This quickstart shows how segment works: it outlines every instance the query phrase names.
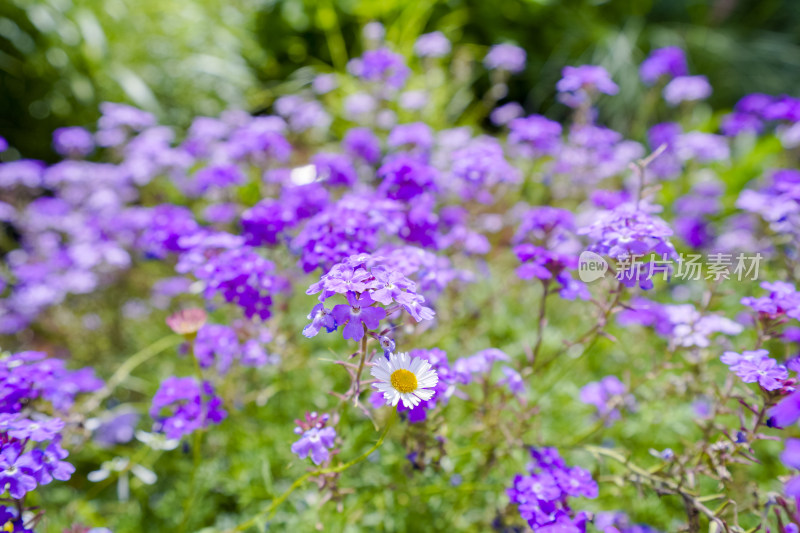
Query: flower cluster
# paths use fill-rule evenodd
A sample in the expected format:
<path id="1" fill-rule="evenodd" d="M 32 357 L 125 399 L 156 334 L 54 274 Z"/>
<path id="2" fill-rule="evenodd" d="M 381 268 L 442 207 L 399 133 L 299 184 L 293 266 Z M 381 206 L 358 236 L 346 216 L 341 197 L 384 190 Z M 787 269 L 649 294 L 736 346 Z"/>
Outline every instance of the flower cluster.
<path id="1" fill-rule="evenodd" d="M 650 264 L 631 264 L 632 260 L 654 254 L 660 259 L 677 257 L 674 247 L 668 238 L 674 233 L 666 222 L 647 211 L 644 207 L 629 203 L 625 203 L 601 214 L 598 220 L 589 226 L 579 229 L 577 233 L 587 235 L 591 242 L 589 249 L 600 254 L 605 254 L 619 262 L 622 267 L 622 272 L 618 273 L 618 277 L 627 287 L 638 285 L 645 290 L 653 287 L 652 279 L 654 272 Z"/>
<path id="2" fill-rule="evenodd" d="M 65 369 L 63 361 L 47 358 L 45 354 L 38 352 L 23 352 L 15 354 L 7 354 L 0 358 L 0 493 L 7 493 L 12 499 L 20 501 L 18 509 L 22 509 L 21 501 L 38 486 L 49 484 L 55 479 L 63 481 L 70 478 L 75 469 L 70 463 L 64 460 L 69 454 L 62 446 L 66 418 L 43 413 L 64 412 L 71 407 L 78 393 L 95 391 L 104 384 L 92 374 L 91 368 L 72 372 Z M 1 524 L 12 520 L 8 516 Z M 50 406 L 46 406 L 41 403 L 46 401 Z"/>
<path id="3" fill-rule="evenodd" d="M 587 300 L 590 294 L 583 284 L 573 278 L 570 272 L 578 267 L 578 257 L 579 245 L 574 237 L 575 225 L 572 213 L 564 209 L 549 207 L 538 207 L 522 213 L 522 219 L 514 240 L 518 243 L 513 250 L 522 264 L 515 272 L 522 279 L 539 279 L 546 283 L 555 280 L 561 285 L 560 296 L 566 299 L 582 298 Z"/>
<path id="4" fill-rule="evenodd" d="M 749 307 L 765 318 L 772 319 L 792 318 L 796 320 L 800 320 L 800 293 L 796 290 L 794 285 L 787 282 L 777 281 L 775 282 L 761 282 L 760 287 L 770 292 L 767 296 L 754 297 L 750 296 L 742 298 L 741 303 Z"/>
<path id="5" fill-rule="evenodd" d="M 205 381 L 199 384 L 195 377 L 178 377 L 172 376 L 162 382 L 152 401 L 150 413 L 155 422 L 154 426 L 155 430 L 161 431 L 170 439 L 179 439 L 200 429 L 207 427 L 212 423 L 218 424 L 228 415 L 222 407 L 222 399 L 214 394 L 213 388 L 209 382 Z"/>
<path id="6" fill-rule="evenodd" d="M 773 391 L 784 387 L 788 376 L 787 368 L 769 356 L 769 351 L 762 349 L 751 351 L 745 351 L 741 353 L 727 351 L 720 357 L 721 361 L 745 383 L 758 383 L 765 391 Z"/>
<path id="7" fill-rule="evenodd" d="M 330 456 L 330 450 L 334 448 L 336 437 L 336 430 L 332 427 L 327 425 L 330 419 L 329 414 L 324 414 L 320 415 L 315 412 L 310 413 L 306 413 L 304 420 L 296 420 L 297 427 L 294 430 L 296 434 L 301 435 L 300 439 L 291 445 L 291 451 L 302 460 L 309 456 L 315 465 L 319 465 L 327 461 Z"/>
<path id="8" fill-rule="evenodd" d="M 739 208 L 758 215 L 769 224 L 771 230 L 779 234 L 784 234 L 796 238 L 800 238 L 800 171 L 793 169 L 781 169 L 770 173 L 767 185 L 759 190 L 745 189 L 740 195 L 736 204 Z"/>
<path id="9" fill-rule="evenodd" d="M 553 530 L 568 533 L 582 533 L 589 516 L 585 512 L 574 513 L 569 505 L 569 499 L 579 497 L 596 498 L 598 494 L 598 486 L 589 472 L 578 466 L 569 467 L 554 448 L 531 448 L 530 452 L 533 460 L 528 467 L 528 473 L 515 476 L 512 487 L 507 492 L 512 504 L 516 504 L 521 515 L 535 531 Z"/>
<path id="10" fill-rule="evenodd" d="M 652 85 L 662 79 L 669 79 L 680 76 L 684 76 L 688 73 L 688 69 L 685 55 L 682 49 L 672 46 L 653 50 L 647 58 L 641 64 L 639 70 L 640 77 L 645 84 Z"/>
<path id="11" fill-rule="evenodd" d="M 635 406 L 635 401 L 632 395 L 628 394 L 627 387 L 614 375 L 604 377 L 601 381 L 588 383 L 580 391 L 579 397 L 582 402 L 594 406 L 597 410 L 597 417 L 609 425 L 621 418 L 621 408 L 625 408 L 631 411 Z"/>
<path id="12" fill-rule="evenodd" d="M 703 314 L 690 304 L 672 305 L 655 302 L 642 297 L 635 297 L 630 302 L 628 306 L 616 316 L 618 321 L 621 325 L 637 324 L 653 328 L 657 334 L 669 340 L 671 346 L 688 348 L 695 347 L 705 348 L 710 346 L 712 342 L 712 336 L 719 333 L 730 336 L 739 335 L 744 329 L 741 324 L 718 314 Z"/>
<path id="13" fill-rule="evenodd" d="M 416 284 L 400 272 L 383 266 L 383 258 L 367 254 L 353 255 L 342 262 L 335 265 L 305 292 L 310 295 L 320 293 L 319 300 L 321 304 L 317 305 L 309 316 L 312 321 L 304 330 L 304 334 L 309 337 L 315 336 L 323 326 L 330 332 L 342 327 L 344 338 L 359 341 L 364 337 L 366 331 L 376 329 L 382 319 L 389 317 L 402 309 L 411 315 L 417 322 L 434 319 L 434 311 L 422 305 L 425 298 L 416 293 Z M 324 306 L 325 300 L 337 294 L 342 294 L 347 300 L 347 304 L 336 305 L 331 311 Z"/>

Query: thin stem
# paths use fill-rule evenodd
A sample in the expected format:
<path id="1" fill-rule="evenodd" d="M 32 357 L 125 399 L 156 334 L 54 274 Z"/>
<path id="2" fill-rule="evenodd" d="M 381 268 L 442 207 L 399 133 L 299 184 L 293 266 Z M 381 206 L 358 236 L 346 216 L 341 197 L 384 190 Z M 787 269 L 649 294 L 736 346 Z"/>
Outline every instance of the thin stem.
<path id="1" fill-rule="evenodd" d="M 550 290 L 550 281 L 548 280 L 543 282 L 543 293 L 540 302 L 538 317 L 538 325 L 536 341 L 531 356 L 531 365 L 534 365 L 538 358 L 543 340 L 544 329 L 546 321 L 546 303 Z"/>
<path id="2" fill-rule="evenodd" d="M 681 485 L 671 480 L 653 475 L 652 473 L 641 467 L 633 463 L 627 458 L 613 450 L 601 447 L 593 446 L 586 446 L 584 449 L 597 457 L 603 456 L 611 459 L 619 463 L 629 471 L 636 476 L 637 480 L 643 479 L 648 481 L 654 489 L 678 495 L 682 497 L 687 505 L 706 516 L 709 520 L 716 523 L 727 531 L 729 531 L 727 524 L 716 515 L 718 514 L 711 510 L 702 503 L 703 498 L 699 497 L 695 494 L 681 487 Z"/>
<path id="3" fill-rule="evenodd" d="M 355 380 L 355 385 L 354 389 L 355 393 L 354 402 L 357 406 L 360 393 L 360 385 L 361 377 L 365 363 L 367 351 L 367 343 L 368 341 L 367 328 L 366 324 L 363 324 L 364 334 L 361 340 L 360 355 L 360 361 Z"/>
<path id="4" fill-rule="evenodd" d="M 107 397 L 111 395 L 115 388 L 126 380 L 135 369 L 139 366 L 165 350 L 171 347 L 178 345 L 185 340 L 177 335 L 169 335 L 144 348 L 127 359 L 107 381 L 104 387 L 92 396 L 83 407 L 82 412 L 90 412 L 97 408 Z"/>
<path id="5" fill-rule="evenodd" d="M 396 418 L 397 409 L 393 409 L 389 419 L 382 433 L 376 443 L 368 450 L 356 458 L 346 463 L 337 466 L 311 471 L 296 479 L 286 491 L 272 501 L 272 503 L 265 509 L 261 511 L 249 520 L 228 531 L 230 533 L 244 531 L 255 525 L 266 516 L 267 520 L 272 518 L 280 505 L 298 488 L 311 477 L 334 473 L 339 473 L 361 462 L 382 445 L 386 437 Z"/>

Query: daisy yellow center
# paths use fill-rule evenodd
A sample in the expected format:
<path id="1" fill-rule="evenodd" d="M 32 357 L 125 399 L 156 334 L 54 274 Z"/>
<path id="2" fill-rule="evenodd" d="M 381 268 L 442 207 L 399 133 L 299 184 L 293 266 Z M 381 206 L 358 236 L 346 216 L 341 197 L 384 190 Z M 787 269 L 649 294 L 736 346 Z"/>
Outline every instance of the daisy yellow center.
<path id="1" fill-rule="evenodd" d="M 398 369 L 392 373 L 390 379 L 392 387 L 402 393 L 409 393 L 415 391 L 419 385 L 415 374 L 408 370 L 404 369 Z"/>

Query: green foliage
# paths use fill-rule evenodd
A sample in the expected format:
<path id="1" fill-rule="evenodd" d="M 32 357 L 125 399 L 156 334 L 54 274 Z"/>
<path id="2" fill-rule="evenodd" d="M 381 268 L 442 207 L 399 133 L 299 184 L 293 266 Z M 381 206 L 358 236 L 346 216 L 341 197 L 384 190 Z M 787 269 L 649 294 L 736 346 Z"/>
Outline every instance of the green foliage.
<path id="1" fill-rule="evenodd" d="M 229 107 L 249 108 L 256 86 L 256 73 L 267 59 L 266 53 L 255 42 L 251 14 L 258 3 L 254 0 L 181 2 L 154 0 L 14 0 L 0 4 L 0 99 L 6 107 L 0 115 L 0 131 L 27 157 L 50 158 L 48 135 L 57 126 L 89 124 L 98 117 L 98 104 L 103 101 L 125 101 L 155 113 L 168 123 L 185 124 L 196 114 L 216 114 Z"/>

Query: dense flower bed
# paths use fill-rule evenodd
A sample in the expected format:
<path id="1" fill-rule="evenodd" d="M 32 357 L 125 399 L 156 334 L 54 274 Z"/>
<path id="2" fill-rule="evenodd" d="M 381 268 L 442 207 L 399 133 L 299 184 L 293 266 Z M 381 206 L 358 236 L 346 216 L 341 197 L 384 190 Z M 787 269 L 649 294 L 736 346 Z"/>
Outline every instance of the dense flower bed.
<path id="1" fill-rule="evenodd" d="M 525 65 L 525 51 L 506 43 L 491 48 L 483 61 L 493 87 L 474 112 L 488 115 L 487 133 L 465 126 L 442 129 L 427 117 L 459 92 L 457 83 L 432 82 L 457 65 L 450 42 L 439 32 L 421 36 L 410 59 L 393 52 L 375 25 L 366 31 L 373 48 L 348 64 L 348 73 L 319 73 L 308 86 L 275 101 L 273 115 L 253 116 L 233 109 L 219 117 L 197 117 L 187 132 L 178 132 L 138 109 L 108 102 L 94 132 L 78 127 L 56 130 L 52 144 L 64 160 L 51 166 L 25 158 L 0 164 L 0 218 L 4 224 L 0 331 L 15 350 L 0 357 L 0 478 L 4 493 L 0 521 L 9 532 L 89 524 L 132 532 L 155 519 L 161 528 L 243 530 L 277 522 L 294 531 L 343 519 L 329 530 L 372 530 L 375 512 L 395 530 L 441 531 L 443 516 L 455 530 L 629 533 L 647 531 L 798 531 L 800 486 L 799 392 L 800 296 L 792 282 L 800 273 L 800 180 L 795 149 L 800 143 L 800 101 L 786 96 L 745 95 L 732 112 L 714 116 L 702 102 L 713 90 L 704 76 L 692 75 L 680 48 L 656 49 L 641 66 L 641 79 L 664 102 L 639 142 L 599 124 L 596 106 L 623 93 L 603 66 L 566 66 L 555 90 L 572 117 L 564 124 L 503 101 L 506 81 Z M 416 514 L 403 508 L 421 497 L 431 506 Z M 134 341 L 119 339 L 127 324 L 135 324 Z M 117 353 L 129 345 L 142 349 L 128 358 Z M 422 515 L 431 527 L 413 526 Z"/>

